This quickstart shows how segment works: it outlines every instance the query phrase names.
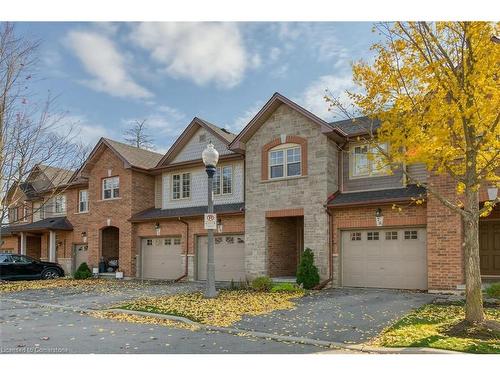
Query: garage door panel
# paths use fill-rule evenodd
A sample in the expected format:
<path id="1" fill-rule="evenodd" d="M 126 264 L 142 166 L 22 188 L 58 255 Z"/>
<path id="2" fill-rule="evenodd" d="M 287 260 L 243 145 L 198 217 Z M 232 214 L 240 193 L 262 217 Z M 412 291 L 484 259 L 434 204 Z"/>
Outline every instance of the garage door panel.
<path id="1" fill-rule="evenodd" d="M 176 244 L 174 243 L 173 239 L 155 238 L 147 238 L 142 240 L 142 267 L 143 278 L 150 279 L 163 279 L 170 280 L 178 278 L 183 273 L 182 262 L 182 247 L 180 243 Z"/>
<path id="2" fill-rule="evenodd" d="M 226 235 L 222 236 L 215 236 L 214 254 L 215 266 L 215 276 L 217 281 L 237 281 L 245 279 L 244 250 L 244 235 Z M 197 262 L 198 274 L 198 280 L 206 280 L 207 270 L 207 252 L 208 236 L 200 236 L 198 240 Z"/>
<path id="3" fill-rule="evenodd" d="M 344 286 L 416 289 L 427 289 L 426 233 L 425 228 L 413 228 L 397 229 L 385 228 L 381 229 L 346 231 L 342 232 L 342 281 Z M 351 232 L 357 232 L 362 235 L 354 236 L 358 239 L 353 242 Z M 372 232 L 371 238 L 377 238 L 368 240 L 368 232 Z M 372 233 L 378 231 L 378 237 Z M 391 232 L 390 236 L 385 234 Z"/>

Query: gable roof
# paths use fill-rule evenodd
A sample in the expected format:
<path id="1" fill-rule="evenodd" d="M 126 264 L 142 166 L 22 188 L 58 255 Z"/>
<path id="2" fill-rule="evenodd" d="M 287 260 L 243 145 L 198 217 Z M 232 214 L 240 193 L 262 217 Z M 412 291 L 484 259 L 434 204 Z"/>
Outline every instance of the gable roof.
<path id="1" fill-rule="evenodd" d="M 41 172 L 45 174 L 48 179 L 52 184 L 55 187 L 66 184 L 68 183 L 74 171 L 66 169 L 50 166 L 44 165 L 40 164 L 42 165 L 37 165 Z"/>
<path id="2" fill-rule="evenodd" d="M 136 168 L 146 170 L 153 168 L 158 162 L 162 158 L 162 154 L 139 148 L 120 142 L 106 138 L 101 138 L 94 147 L 86 160 L 78 170 L 74 172 L 69 181 L 72 182 L 77 182 L 82 170 L 87 166 L 91 164 L 91 161 L 99 155 L 100 151 L 106 147 L 110 149 L 117 157 L 123 161 L 125 168 Z"/>
<path id="3" fill-rule="evenodd" d="M 164 166 L 174 159 L 200 127 L 205 129 L 219 139 L 226 145 L 229 145 L 237 136 L 234 134 L 209 122 L 198 117 L 194 117 L 193 119 L 163 157 L 159 161 L 156 166 L 157 167 Z"/>
<path id="4" fill-rule="evenodd" d="M 329 133 L 336 141 L 341 141 L 345 135 L 340 128 L 337 129 L 333 127 L 328 123 L 296 103 L 277 92 L 276 92 L 244 128 L 230 144 L 230 149 L 234 150 L 243 151 L 244 149 L 243 144 L 247 142 L 253 135 L 280 105 L 284 104 L 295 110 L 319 126 L 321 126 L 324 133 Z"/>

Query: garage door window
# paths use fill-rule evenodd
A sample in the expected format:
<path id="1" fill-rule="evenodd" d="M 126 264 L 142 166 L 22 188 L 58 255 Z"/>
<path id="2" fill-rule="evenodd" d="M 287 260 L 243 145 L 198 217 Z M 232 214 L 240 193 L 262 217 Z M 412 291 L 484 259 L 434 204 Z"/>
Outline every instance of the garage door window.
<path id="1" fill-rule="evenodd" d="M 221 244 L 222 242 L 222 237 L 216 237 L 214 240 L 215 244 Z"/>
<path id="2" fill-rule="evenodd" d="M 367 240 L 379 240 L 379 232 L 367 232 Z"/>
<path id="3" fill-rule="evenodd" d="M 153 242 L 152 244 L 152 239 L 148 239 L 146 242 L 147 247 L 148 246 L 152 246 Z"/>
<path id="4" fill-rule="evenodd" d="M 164 240 L 164 245 L 171 245 L 171 239 L 169 238 Z"/>
<path id="5" fill-rule="evenodd" d="M 352 232 L 351 231 L 350 236 L 351 241 L 361 241 L 361 232 Z"/>
<path id="6" fill-rule="evenodd" d="M 180 245 L 181 241 L 181 239 L 179 238 L 174 238 L 173 242 L 175 246 L 176 245 Z"/>
<path id="7" fill-rule="evenodd" d="M 404 238 L 405 240 L 409 240 L 418 239 L 418 231 L 414 230 L 410 230 L 412 231 L 405 231 L 404 234 Z"/>
<path id="8" fill-rule="evenodd" d="M 226 243 L 231 244 L 235 243 L 234 242 L 234 237 L 226 237 Z"/>
<path id="9" fill-rule="evenodd" d="M 388 240 L 397 240 L 398 238 L 398 232 L 396 231 L 388 231 L 390 232 L 385 232 L 385 239 Z"/>

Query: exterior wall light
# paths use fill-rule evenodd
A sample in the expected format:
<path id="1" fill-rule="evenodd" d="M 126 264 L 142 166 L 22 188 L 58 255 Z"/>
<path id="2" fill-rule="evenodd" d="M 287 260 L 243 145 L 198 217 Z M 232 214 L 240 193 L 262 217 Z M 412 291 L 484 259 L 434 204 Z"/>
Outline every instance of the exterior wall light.
<path id="1" fill-rule="evenodd" d="M 161 227 L 159 223 L 157 222 L 156 222 L 154 227 L 156 232 L 156 235 L 159 236 L 161 231 Z"/>
<path id="2" fill-rule="evenodd" d="M 87 242 L 87 232 L 83 231 L 85 232 L 81 232 L 82 241 L 85 243 Z"/>
<path id="3" fill-rule="evenodd" d="M 381 208 L 377 208 L 375 214 L 376 226 L 383 226 L 384 218 L 383 213 Z"/>
<path id="4" fill-rule="evenodd" d="M 222 233 L 223 231 L 223 226 L 222 221 L 223 220 L 219 219 L 217 221 L 217 231 L 218 233 Z"/>
<path id="5" fill-rule="evenodd" d="M 488 187 L 487 191 L 488 193 L 488 199 L 491 201 L 493 201 L 497 198 L 498 194 L 498 187 L 493 185 L 493 186 Z"/>

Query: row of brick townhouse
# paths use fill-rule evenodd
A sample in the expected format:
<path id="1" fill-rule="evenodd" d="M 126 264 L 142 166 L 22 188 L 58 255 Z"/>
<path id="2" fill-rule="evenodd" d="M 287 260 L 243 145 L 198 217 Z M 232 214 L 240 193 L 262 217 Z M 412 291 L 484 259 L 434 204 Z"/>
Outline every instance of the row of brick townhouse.
<path id="1" fill-rule="evenodd" d="M 34 168 L 28 179 L 10 192 L 9 225 L 2 227 L 1 250 L 17 252 L 36 258 L 60 262 L 69 274 L 84 261 L 95 268 L 104 260 L 107 272 L 121 271 L 128 277 L 151 279 L 189 279 L 204 280 L 206 276 L 206 232 L 203 227 L 203 218 L 207 205 L 207 178 L 200 154 L 210 141 L 221 154 L 214 182 L 214 203 L 219 222 L 215 242 L 216 278 L 222 281 L 249 279 L 262 275 L 278 278 L 293 278 L 303 250 L 308 247 L 313 250 L 322 281 L 328 285 L 433 290 L 455 289 L 464 284 L 461 219 L 431 196 L 427 198 L 425 188 L 407 184 L 402 169 L 451 196 L 456 193 L 452 182 L 445 176 L 430 175 L 423 164 L 403 166 L 389 174 L 369 155 L 372 150 L 360 140 L 368 120 L 326 122 L 277 92 L 237 136 L 196 116 L 165 155 L 137 148 L 104 138 L 99 141 L 84 164 L 76 171 L 66 171 L 40 165 Z M 481 273 L 486 278 L 500 277 L 500 211 L 497 207 L 480 225 Z M 425 204 L 416 205 L 411 202 L 418 198 L 425 198 Z M 482 203 L 488 198 L 483 188 L 480 193 Z M 395 204 L 404 207 L 402 211 L 392 209 Z"/>

